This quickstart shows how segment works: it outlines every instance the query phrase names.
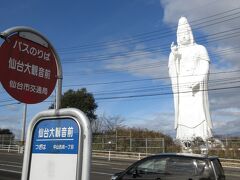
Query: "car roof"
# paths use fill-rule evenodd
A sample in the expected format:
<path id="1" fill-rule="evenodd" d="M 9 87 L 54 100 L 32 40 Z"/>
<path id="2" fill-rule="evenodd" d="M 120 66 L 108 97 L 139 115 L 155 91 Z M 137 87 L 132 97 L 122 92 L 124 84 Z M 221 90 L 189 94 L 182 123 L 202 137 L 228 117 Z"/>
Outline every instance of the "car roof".
<path id="1" fill-rule="evenodd" d="M 219 157 L 215 156 L 209 156 L 206 154 L 202 154 L 186 153 L 162 153 L 158 154 L 150 156 L 151 157 L 165 156 L 178 157 L 188 157 L 192 158 L 207 159 L 215 159 Z"/>

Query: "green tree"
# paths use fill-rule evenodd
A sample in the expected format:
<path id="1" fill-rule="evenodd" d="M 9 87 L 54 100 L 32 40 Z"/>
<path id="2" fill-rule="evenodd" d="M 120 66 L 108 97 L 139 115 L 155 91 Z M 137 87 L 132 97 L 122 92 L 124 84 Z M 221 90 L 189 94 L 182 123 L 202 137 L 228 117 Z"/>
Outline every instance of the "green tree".
<path id="1" fill-rule="evenodd" d="M 87 92 L 86 88 L 81 88 L 83 89 L 79 89 L 76 91 L 70 89 L 63 94 L 61 100 L 61 107 L 64 108 L 75 108 L 79 109 L 84 112 L 89 119 L 90 121 L 94 121 L 97 117 L 97 116 L 95 113 L 95 112 L 97 108 L 98 107 L 92 94 L 88 92 Z M 48 108 L 53 109 L 54 105 L 53 103 L 52 105 Z"/>
<path id="2" fill-rule="evenodd" d="M 9 129 L 1 129 L 0 127 L 0 143 L 3 144 L 11 144 L 12 141 L 14 141 L 15 136 L 13 132 Z"/>
<path id="3" fill-rule="evenodd" d="M 14 136 L 13 132 L 9 129 L 1 129 L 0 127 L 0 134 L 3 135 L 13 135 Z"/>
<path id="4" fill-rule="evenodd" d="M 115 132 L 116 130 L 116 129 L 125 127 L 124 123 L 125 119 L 119 115 L 113 115 L 115 116 L 106 115 L 104 112 L 103 114 L 98 116 L 98 117 L 92 124 L 92 132 L 95 134 L 100 134 L 104 132 Z"/>

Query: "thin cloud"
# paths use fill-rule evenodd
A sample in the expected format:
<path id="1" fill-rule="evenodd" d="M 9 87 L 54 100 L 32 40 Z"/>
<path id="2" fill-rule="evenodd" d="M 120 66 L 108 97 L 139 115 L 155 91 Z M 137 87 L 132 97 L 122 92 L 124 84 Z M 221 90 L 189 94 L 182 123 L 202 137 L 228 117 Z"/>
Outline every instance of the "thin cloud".
<path id="1" fill-rule="evenodd" d="M 234 120 L 230 121 L 222 120 L 214 123 L 214 134 L 216 135 L 233 136 L 238 136 L 240 135 L 239 126 L 240 128 L 240 123 L 239 119 Z"/>
<path id="2" fill-rule="evenodd" d="M 130 126 L 130 127 L 134 127 L 145 128 L 157 131 L 159 131 L 167 135 L 169 135 L 175 138 L 176 132 L 174 128 L 174 117 L 172 113 L 157 113 L 152 115 L 151 115 L 140 118 L 138 118 L 138 120 L 131 123 Z"/>
<path id="3" fill-rule="evenodd" d="M 123 55 L 115 56 L 112 60 L 111 62 L 106 63 L 105 68 L 109 70 L 112 70 L 126 73 L 130 74 L 134 76 L 143 77 L 152 77 L 167 76 L 168 72 L 167 67 L 168 57 L 167 57 L 163 54 L 160 53 L 162 52 L 155 53 L 149 52 L 151 51 L 146 51 L 142 50 L 143 45 L 139 44 L 137 44 L 134 50 L 130 51 L 127 55 Z"/>

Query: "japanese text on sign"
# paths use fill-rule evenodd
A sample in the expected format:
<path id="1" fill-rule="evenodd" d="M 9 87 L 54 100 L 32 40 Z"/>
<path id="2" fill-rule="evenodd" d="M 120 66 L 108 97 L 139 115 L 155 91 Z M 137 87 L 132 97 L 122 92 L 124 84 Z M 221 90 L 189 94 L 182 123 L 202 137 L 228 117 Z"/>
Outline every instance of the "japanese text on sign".
<path id="1" fill-rule="evenodd" d="M 74 144 L 66 144 L 68 145 L 62 144 L 56 144 L 51 147 L 55 150 L 74 150 Z M 35 150 L 42 151 L 46 150 L 47 146 L 46 144 L 36 144 L 35 146 Z"/>
<path id="2" fill-rule="evenodd" d="M 72 138 L 73 136 L 73 132 L 74 128 L 72 127 L 67 127 L 69 128 L 63 127 L 57 127 L 53 128 L 39 128 L 38 133 L 38 138 Z"/>
<path id="3" fill-rule="evenodd" d="M 50 53 L 45 52 L 42 50 L 36 49 L 35 47 L 31 47 L 31 46 L 24 42 L 19 41 L 15 41 L 15 43 L 13 47 L 14 48 L 18 48 L 19 51 L 22 52 L 29 54 L 33 56 L 35 56 L 40 59 L 42 59 L 48 61 L 50 60 Z"/>
<path id="4" fill-rule="evenodd" d="M 26 73 L 34 76 L 38 76 L 38 77 L 46 79 L 50 79 L 51 71 L 49 69 L 45 69 L 36 65 L 31 64 L 27 63 L 26 64 L 19 60 L 18 61 L 15 59 L 11 57 L 10 57 L 9 61 L 9 65 L 8 68 L 14 70 L 18 71 L 19 72 Z"/>
<path id="5" fill-rule="evenodd" d="M 26 83 L 16 81 L 12 80 L 10 80 L 9 83 L 9 87 L 15 89 L 22 91 L 24 91 L 22 90 L 34 93 L 47 95 L 48 93 L 48 88 L 34 85 Z"/>

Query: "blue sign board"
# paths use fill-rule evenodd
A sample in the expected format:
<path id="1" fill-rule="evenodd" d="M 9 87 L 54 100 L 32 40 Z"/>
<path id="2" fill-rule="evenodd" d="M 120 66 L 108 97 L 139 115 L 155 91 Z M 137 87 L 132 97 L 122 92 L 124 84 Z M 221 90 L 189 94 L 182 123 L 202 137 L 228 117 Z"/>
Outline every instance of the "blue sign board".
<path id="1" fill-rule="evenodd" d="M 44 119 L 38 122 L 35 126 L 33 131 L 32 148 L 31 146 L 32 152 L 32 153 L 53 154 L 78 154 L 79 139 L 80 131 L 79 127 L 77 123 L 74 119 L 70 118 L 62 118 L 60 119 Z"/>

